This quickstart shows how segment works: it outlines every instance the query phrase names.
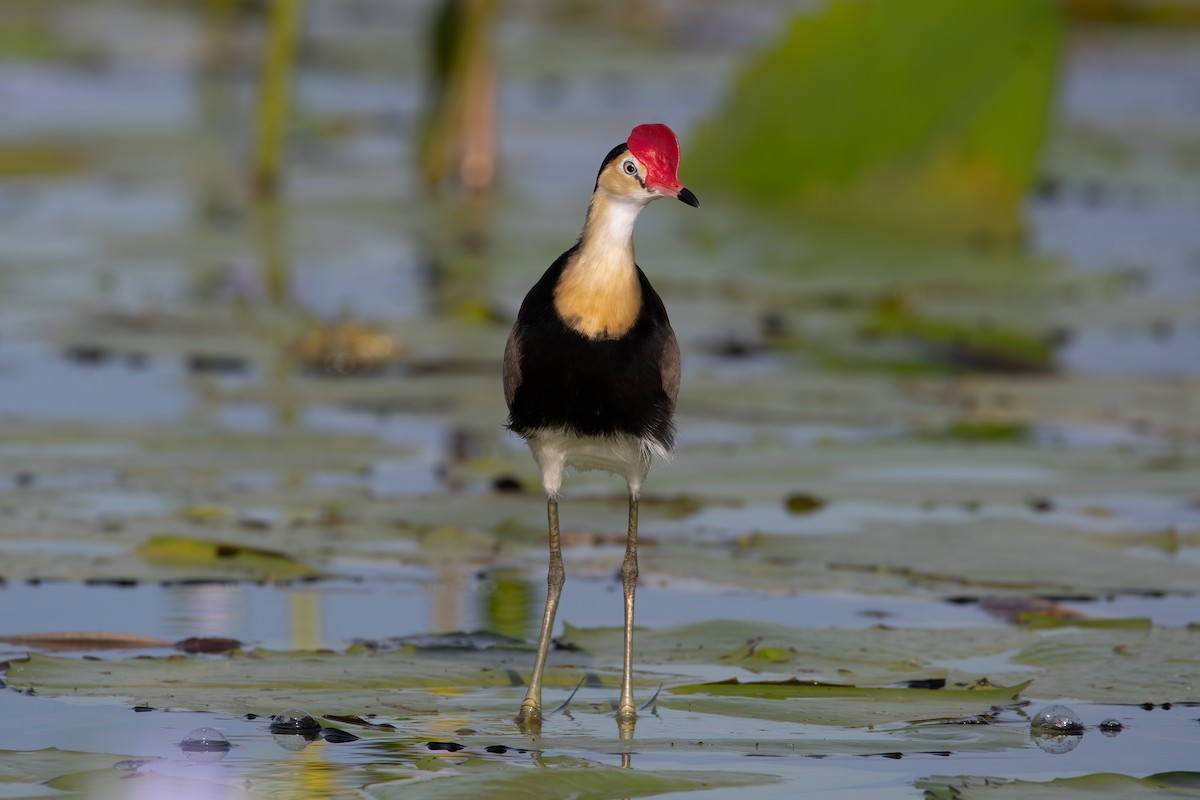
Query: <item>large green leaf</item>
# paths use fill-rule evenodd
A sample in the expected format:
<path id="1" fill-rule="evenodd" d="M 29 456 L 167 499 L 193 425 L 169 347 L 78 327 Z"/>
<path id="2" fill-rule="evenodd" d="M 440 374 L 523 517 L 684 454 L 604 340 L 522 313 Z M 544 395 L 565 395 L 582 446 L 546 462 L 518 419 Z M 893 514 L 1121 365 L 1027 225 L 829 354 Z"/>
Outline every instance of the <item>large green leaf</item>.
<path id="1" fill-rule="evenodd" d="M 1049 120 L 1061 35 L 1058 8 L 1045 0 L 987 0 L 965 4 L 950 0 L 837 0 L 815 14 L 798 14 L 782 40 L 751 59 L 734 83 L 731 92 L 688 149 L 688 180 L 765 203 L 803 204 L 952 233 L 977 230 L 1010 235 L 1019 227 L 1019 202 L 1032 177 Z"/>

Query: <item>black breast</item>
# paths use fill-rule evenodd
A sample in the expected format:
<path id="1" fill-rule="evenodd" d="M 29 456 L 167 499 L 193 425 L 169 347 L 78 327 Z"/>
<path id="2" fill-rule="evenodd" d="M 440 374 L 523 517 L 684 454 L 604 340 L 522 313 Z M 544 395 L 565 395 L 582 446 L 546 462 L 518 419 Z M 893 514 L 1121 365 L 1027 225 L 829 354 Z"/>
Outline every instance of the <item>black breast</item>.
<path id="1" fill-rule="evenodd" d="M 674 433 L 671 421 L 675 400 L 663 386 L 663 359 L 668 349 L 674 352 L 675 341 L 663 303 L 639 268 L 638 275 L 642 292 L 642 307 L 634 325 L 621 339 L 593 340 L 567 327 L 554 309 L 553 289 L 571 251 L 559 258 L 528 293 L 521 307 L 514 330 L 520 381 L 511 393 L 509 427 L 524 437 L 541 429 L 561 427 L 580 435 L 606 435 L 626 434 L 652 438 L 668 449 L 673 449 Z"/>

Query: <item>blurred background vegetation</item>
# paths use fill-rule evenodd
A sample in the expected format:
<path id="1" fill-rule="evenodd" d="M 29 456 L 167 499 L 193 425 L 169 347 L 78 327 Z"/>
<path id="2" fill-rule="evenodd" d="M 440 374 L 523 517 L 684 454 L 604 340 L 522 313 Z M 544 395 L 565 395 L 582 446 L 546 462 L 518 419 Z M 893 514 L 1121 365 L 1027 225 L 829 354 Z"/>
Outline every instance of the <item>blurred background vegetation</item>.
<path id="1" fill-rule="evenodd" d="M 1200 576 L 1200 4 L 1184 0 L 7 0 L 0 4 L 0 591 L 6 634 L 112 630 L 173 640 L 210 634 L 276 649 L 418 646 L 403 636 L 479 628 L 527 640 L 535 631 L 545 584 L 545 503 L 529 451 L 505 430 L 499 371 L 504 340 L 525 291 L 578 235 L 600 159 L 638 123 L 665 122 L 681 135 L 681 178 L 703 205 L 656 204 L 638 221 L 637 258 L 667 303 L 684 355 L 678 461 L 652 475 L 643 501 L 639 624 L 658 631 L 673 674 L 677 626 L 691 626 L 706 677 L 743 665 L 848 681 L 867 653 L 868 681 L 892 683 L 900 674 L 1029 679 L 1050 696 L 1125 703 L 1181 701 Z M 798 740 L 793 719 L 775 729 L 719 724 L 786 755 L 764 771 L 792 772 L 787 796 L 813 789 L 812 754 L 859 794 L 930 768 L 928 727 L 867 731 L 879 718 L 863 706 L 851 728 Z M 560 616 L 575 638 L 620 619 L 615 569 L 625 530 L 625 497 L 610 475 L 572 476 L 562 514 L 569 579 Z M 355 653 L 327 653 L 328 689 L 351 690 L 354 708 L 394 718 L 413 743 L 509 729 L 509 660 L 475 687 L 480 659 L 510 656 L 452 650 L 472 713 L 428 714 L 434 701 L 382 706 L 346 673 Z M 139 760 L 179 741 L 177 715 L 111 713 L 93 727 L 31 679 L 37 694 L 4 693 L 54 746 L 133 747 Z M 1188 769 L 1189 719 L 1139 724 L 1117 744 L 1148 769 Z M 1053 775 L 1044 761 L 1012 758 L 1027 725 L 941 726 L 936 747 L 975 751 L 985 728 L 1005 774 Z M 1083 630 L 1041 640 L 1028 626 L 1078 621 L 1064 597 L 1145 637 L 1088 639 L 1064 662 L 1055 649 Z M 695 717 L 665 714 L 639 729 L 663 747 L 636 753 L 637 764 L 684 764 Z M 216 693 L 246 737 L 242 769 L 259 781 L 246 709 L 281 702 L 272 689 Z M 346 749 L 340 774 L 322 747 L 310 773 L 356 793 L 371 776 L 353 765 L 376 751 Z M 737 641 L 766 625 L 790 640 L 731 661 L 710 645 L 713 624 Z M 605 690 L 588 683 L 569 748 L 616 752 L 587 728 Z M 687 767 L 745 769 L 745 750 L 706 742 Z M 31 728 L 12 725 L 0 762 L 27 765 Z M 115 686 L 144 660 L 106 660 L 95 692 Z M 605 645 L 570 658 L 601 675 L 620 655 Z M 847 755 L 905 747 L 925 755 L 900 762 Z M 1110 748 L 1065 769 L 1109 768 Z M 558 690 L 577 684 L 575 668 L 558 671 Z M 58 687 L 73 696 L 79 674 L 70 670 Z"/>
<path id="2" fill-rule="evenodd" d="M 395 440 L 372 441 L 405 465 L 385 480 L 373 465 L 336 479 L 370 496 L 537 488 L 527 458 L 504 432 L 497 368 L 505 335 L 525 290 L 578 234 L 598 160 L 637 123 L 668 122 L 682 137 L 682 178 L 705 204 L 696 215 L 658 205 L 638 223 L 638 257 L 666 299 L 686 354 L 682 425 L 797 424 L 900 431 L 941 440 L 1032 442 L 1046 425 L 1085 424 L 1163 438 L 1172 464 L 1185 466 L 1198 439 L 1200 150 L 1197 141 L 1200 12 L 1185 0 L 894 0 L 637 2 L 204 0 L 9 0 L 0 7 L 0 416 L 8 436 L 72 437 L 70 425 L 157 423 L 200 431 L 256 431 L 278 445 L 311 430 L 322 409 L 338 408 L 348 435 L 392 414 L 417 421 Z M 223 466 L 175 475 L 170 492 L 195 498 L 235 480 L 232 455 Z M 281 485 L 302 491 L 331 450 L 271 470 Z M 516 632 L 524 615 L 500 608 L 486 614 L 496 628 Z M 334 526 L 353 515 L 335 498 L 316 517 Z M 528 585 L 503 584 L 515 604 L 529 605 Z"/>

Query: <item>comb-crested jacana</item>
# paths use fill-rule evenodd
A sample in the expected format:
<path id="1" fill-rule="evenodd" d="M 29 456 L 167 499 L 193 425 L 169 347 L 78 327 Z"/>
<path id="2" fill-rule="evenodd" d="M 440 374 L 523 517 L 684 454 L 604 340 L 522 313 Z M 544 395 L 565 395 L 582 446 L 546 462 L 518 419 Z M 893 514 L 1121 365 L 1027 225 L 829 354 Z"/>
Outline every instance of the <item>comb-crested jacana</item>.
<path id="1" fill-rule="evenodd" d="M 580 239 L 555 261 L 526 295 L 505 348 L 503 368 L 505 398 L 510 413 L 509 428 L 525 439 L 540 470 L 548 501 L 549 547 L 548 590 L 531 679 L 517 719 L 524 727 L 540 723 L 542 678 L 565 575 L 561 553 L 557 498 L 564 469 L 603 470 L 625 477 L 629 495 L 627 546 L 620 572 L 624 598 L 624 659 L 617 720 L 631 722 L 636 716 L 631 684 L 634 601 L 638 574 L 637 551 L 638 498 L 653 458 L 670 459 L 674 449 L 673 415 L 680 382 L 680 352 L 662 300 L 635 262 L 632 235 L 636 220 L 647 204 L 660 197 L 673 197 L 698 208 L 697 198 L 678 181 L 679 146 L 675 134 L 664 124 L 646 124 L 635 127 L 626 141 L 613 148 L 601 164 Z"/>

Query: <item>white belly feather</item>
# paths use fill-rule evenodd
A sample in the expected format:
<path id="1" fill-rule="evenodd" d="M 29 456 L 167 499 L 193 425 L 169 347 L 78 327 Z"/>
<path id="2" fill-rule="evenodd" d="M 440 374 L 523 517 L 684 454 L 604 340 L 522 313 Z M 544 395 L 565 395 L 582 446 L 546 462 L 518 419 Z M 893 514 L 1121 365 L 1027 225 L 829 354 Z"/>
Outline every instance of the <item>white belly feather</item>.
<path id="1" fill-rule="evenodd" d="M 579 436 L 562 429 L 541 431 L 528 437 L 528 444 L 542 474 L 544 488 L 549 498 L 558 496 L 564 469 L 568 467 L 584 471 L 593 470 L 605 471 L 625 477 L 631 495 L 636 498 L 654 457 L 670 462 L 672 454 L 654 440 L 623 434 L 609 437 L 593 436 Z"/>

